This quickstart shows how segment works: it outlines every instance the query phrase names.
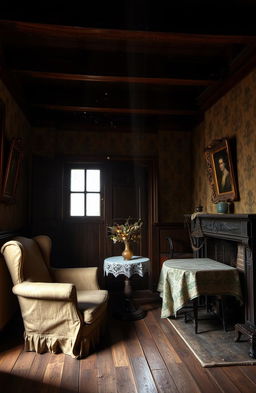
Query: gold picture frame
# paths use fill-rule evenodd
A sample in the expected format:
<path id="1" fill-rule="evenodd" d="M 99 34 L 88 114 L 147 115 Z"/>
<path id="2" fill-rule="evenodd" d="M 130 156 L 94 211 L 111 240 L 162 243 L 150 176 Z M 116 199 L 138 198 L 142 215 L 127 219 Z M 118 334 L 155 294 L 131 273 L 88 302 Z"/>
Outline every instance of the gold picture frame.
<path id="1" fill-rule="evenodd" d="M 222 139 L 213 141 L 205 150 L 205 154 L 207 165 L 207 169 L 208 177 L 212 191 L 212 201 L 215 203 L 222 201 L 235 201 L 238 197 L 237 187 L 235 179 L 233 166 L 230 148 L 230 142 L 228 138 L 222 138 Z"/>

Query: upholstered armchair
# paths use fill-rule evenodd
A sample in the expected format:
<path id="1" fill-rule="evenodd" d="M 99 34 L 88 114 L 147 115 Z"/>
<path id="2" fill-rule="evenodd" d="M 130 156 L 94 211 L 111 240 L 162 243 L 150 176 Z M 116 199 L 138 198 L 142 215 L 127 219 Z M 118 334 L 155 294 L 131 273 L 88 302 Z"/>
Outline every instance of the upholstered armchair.
<path id="1" fill-rule="evenodd" d="M 47 236 L 38 236 L 31 239 L 23 237 L 18 237 L 4 244 L 1 250 L 9 270 L 13 283 L 13 292 L 18 298 L 24 325 L 25 350 L 40 353 L 49 351 L 55 353 L 62 352 L 76 358 L 80 358 L 88 355 L 98 342 L 104 328 L 107 308 L 108 292 L 104 290 L 100 290 L 97 279 L 97 268 L 92 267 L 86 268 L 73 268 L 55 269 L 50 267 L 51 239 Z"/>

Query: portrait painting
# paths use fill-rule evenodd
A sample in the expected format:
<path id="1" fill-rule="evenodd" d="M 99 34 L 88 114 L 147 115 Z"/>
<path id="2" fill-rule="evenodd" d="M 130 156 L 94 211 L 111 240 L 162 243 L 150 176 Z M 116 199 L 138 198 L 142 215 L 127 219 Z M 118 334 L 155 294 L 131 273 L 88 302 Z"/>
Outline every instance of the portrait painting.
<path id="1" fill-rule="evenodd" d="M 207 165 L 208 177 L 212 191 L 212 202 L 227 201 L 232 201 L 237 199 L 237 188 L 235 179 L 233 166 L 230 148 L 230 144 L 228 138 L 223 138 L 223 139 L 214 141 L 205 149 L 205 153 Z"/>

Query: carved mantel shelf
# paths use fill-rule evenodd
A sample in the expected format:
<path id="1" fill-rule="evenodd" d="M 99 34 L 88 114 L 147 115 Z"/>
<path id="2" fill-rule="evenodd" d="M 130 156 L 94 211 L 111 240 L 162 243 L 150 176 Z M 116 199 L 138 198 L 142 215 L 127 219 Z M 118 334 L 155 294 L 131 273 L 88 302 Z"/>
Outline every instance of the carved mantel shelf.
<path id="1" fill-rule="evenodd" d="M 253 223 L 256 223 L 256 215 L 250 214 L 251 215 L 245 214 L 201 214 L 196 217 L 196 219 L 200 219 L 201 228 L 204 235 L 210 237 L 218 238 L 227 240 L 236 241 L 246 245 L 248 245 L 251 238 L 253 234 Z"/>

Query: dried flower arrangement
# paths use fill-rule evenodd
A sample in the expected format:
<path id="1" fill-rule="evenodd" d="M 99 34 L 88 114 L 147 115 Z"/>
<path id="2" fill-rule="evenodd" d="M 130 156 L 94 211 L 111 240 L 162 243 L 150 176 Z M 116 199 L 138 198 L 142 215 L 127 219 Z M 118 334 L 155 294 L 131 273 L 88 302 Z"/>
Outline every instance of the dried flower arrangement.
<path id="1" fill-rule="evenodd" d="M 109 235 L 110 239 L 115 243 L 120 242 L 131 242 L 137 241 L 140 237 L 140 233 L 143 222 L 139 219 L 133 223 L 130 223 L 130 218 L 128 218 L 124 224 L 114 224 L 111 228 L 111 226 L 108 227 Z"/>

